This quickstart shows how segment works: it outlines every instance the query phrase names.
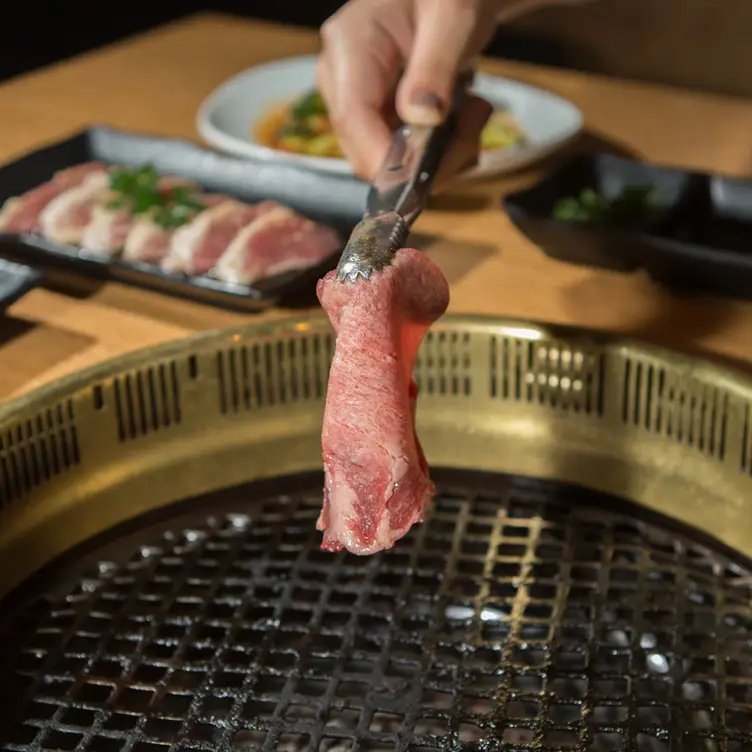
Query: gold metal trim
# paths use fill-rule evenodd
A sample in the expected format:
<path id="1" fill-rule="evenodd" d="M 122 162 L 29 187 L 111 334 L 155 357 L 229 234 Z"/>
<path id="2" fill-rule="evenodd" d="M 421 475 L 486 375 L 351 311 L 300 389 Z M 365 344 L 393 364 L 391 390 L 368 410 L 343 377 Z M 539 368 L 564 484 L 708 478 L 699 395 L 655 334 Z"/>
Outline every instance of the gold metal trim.
<path id="1" fill-rule="evenodd" d="M 252 480 L 320 469 L 320 425 L 334 340 L 325 316 L 285 319 L 200 335 L 110 361 L 32 392 L 0 408 L 0 596 L 62 552 L 130 518 L 192 496 Z M 514 473 L 577 483 L 633 501 L 710 534 L 741 553 L 752 554 L 752 379 L 725 367 L 669 351 L 584 332 L 496 318 L 446 316 L 431 330 L 421 351 L 415 372 L 421 391 L 418 428 L 430 462 L 436 466 Z"/>

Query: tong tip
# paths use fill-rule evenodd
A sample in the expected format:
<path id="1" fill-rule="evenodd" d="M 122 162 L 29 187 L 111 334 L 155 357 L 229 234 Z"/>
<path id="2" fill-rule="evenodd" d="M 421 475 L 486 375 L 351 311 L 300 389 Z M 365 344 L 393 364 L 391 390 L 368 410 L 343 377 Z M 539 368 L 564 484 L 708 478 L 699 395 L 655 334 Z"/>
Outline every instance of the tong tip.
<path id="1" fill-rule="evenodd" d="M 349 281 L 354 282 L 360 277 L 369 280 L 374 272 L 382 271 L 390 264 L 393 256 L 403 245 L 410 229 L 407 224 L 396 212 L 375 217 L 367 217 L 356 226 L 344 250 L 337 268 L 337 278 L 342 282 Z"/>

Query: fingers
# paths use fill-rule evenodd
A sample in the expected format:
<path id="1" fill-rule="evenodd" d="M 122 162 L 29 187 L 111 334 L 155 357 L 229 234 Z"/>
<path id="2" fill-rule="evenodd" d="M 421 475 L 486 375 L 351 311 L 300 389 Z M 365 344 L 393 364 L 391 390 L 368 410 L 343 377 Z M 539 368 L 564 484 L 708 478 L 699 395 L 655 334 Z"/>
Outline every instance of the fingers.
<path id="1" fill-rule="evenodd" d="M 388 148 L 391 131 L 386 116 L 390 97 L 396 83 L 399 69 L 399 52 L 389 34 L 373 20 L 368 2 L 348 4 L 322 27 L 323 48 L 317 71 L 317 82 L 328 109 L 332 124 L 343 152 L 357 174 L 369 180 L 378 168 Z"/>
<path id="2" fill-rule="evenodd" d="M 467 98 L 460 113 L 456 137 L 450 150 L 443 160 L 434 185 L 435 189 L 439 190 L 456 175 L 476 165 L 478 160 L 480 139 L 481 133 L 493 111 L 492 105 L 482 98 L 476 96 L 472 96 Z"/>
<path id="3" fill-rule="evenodd" d="M 409 2 L 390 0 L 352 0 L 322 26 L 322 49 L 317 70 L 317 84 L 325 101 L 343 153 L 361 178 L 371 179 L 380 166 L 388 148 L 396 114 L 402 122 L 419 125 L 434 125 L 444 120 L 458 74 L 467 68 L 493 34 L 495 27 L 494 17 L 500 0 L 413 0 Z M 490 114 L 490 107 L 481 100 L 472 97 L 463 109 L 457 140 L 443 167 L 443 173 L 448 175 L 465 168 L 468 162 L 477 158 L 479 135 Z M 403 66 L 405 70 L 394 102 L 393 93 Z"/>
<path id="4" fill-rule="evenodd" d="M 466 69 L 492 36 L 495 29 L 494 17 L 498 3 L 479 0 L 414 0 L 415 12 L 415 36 L 405 72 L 397 92 L 397 111 L 404 122 L 416 125 L 436 125 L 443 120 L 450 105 L 455 82 L 460 72 Z"/>

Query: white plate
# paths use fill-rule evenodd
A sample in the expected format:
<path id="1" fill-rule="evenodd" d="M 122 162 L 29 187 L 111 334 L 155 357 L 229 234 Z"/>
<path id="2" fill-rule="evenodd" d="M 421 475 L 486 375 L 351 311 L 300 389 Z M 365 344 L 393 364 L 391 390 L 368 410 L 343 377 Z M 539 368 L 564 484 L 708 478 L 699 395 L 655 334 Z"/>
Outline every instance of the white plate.
<path id="1" fill-rule="evenodd" d="M 203 139 L 217 149 L 240 156 L 266 160 L 291 162 L 317 170 L 346 175 L 353 173 L 346 160 L 297 155 L 263 146 L 253 138 L 254 124 L 267 113 L 269 107 L 292 99 L 315 86 L 315 55 L 282 59 L 246 70 L 220 85 L 202 104 L 197 115 L 197 128 Z M 474 90 L 496 107 L 508 107 L 530 138 L 525 145 L 483 152 L 478 166 L 467 175 L 477 177 L 506 172 L 517 169 L 543 157 L 572 139 L 582 128 L 583 120 L 581 112 L 574 104 L 552 93 L 512 80 L 479 73 L 476 77 Z"/>

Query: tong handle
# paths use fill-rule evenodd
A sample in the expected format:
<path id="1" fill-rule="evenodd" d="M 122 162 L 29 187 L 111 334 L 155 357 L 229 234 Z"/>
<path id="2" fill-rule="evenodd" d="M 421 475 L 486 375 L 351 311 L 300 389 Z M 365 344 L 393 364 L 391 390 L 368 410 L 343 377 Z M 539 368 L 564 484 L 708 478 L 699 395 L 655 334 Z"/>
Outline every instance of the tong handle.
<path id="1" fill-rule="evenodd" d="M 411 227 L 423 208 L 440 167 L 457 129 L 460 108 L 474 77 L 474 71 L 469 71 L 458 78 L 454 91 L 451 107 L 445 120 L 439 126 L 417 126 L 403 125 L 393 139 L 381 169 L 373 183 L 373 190 L 368 194 L 365 218 L 394 213 L 403 219 L 407 229 Z"/>
<path id="2" fill-rule="evenodd" d="M 456 130 L 460 106 L 473 77 L 471 73 L 460 78 L 457 83 L 451 109 L 445 121 L 437 127 L 418 127 L 404 126 L 395 133 L 385 161 L 371 187 L 363 220 L 356 226 L 341 256 L 337 269 L 337 277 L 340 282 L 354 282 L 359 278 L 370 279 L 371 275 L 389 266 L 394 253 L 405 244 L 412 225 L 422 210 L 442 161 Z"/>

